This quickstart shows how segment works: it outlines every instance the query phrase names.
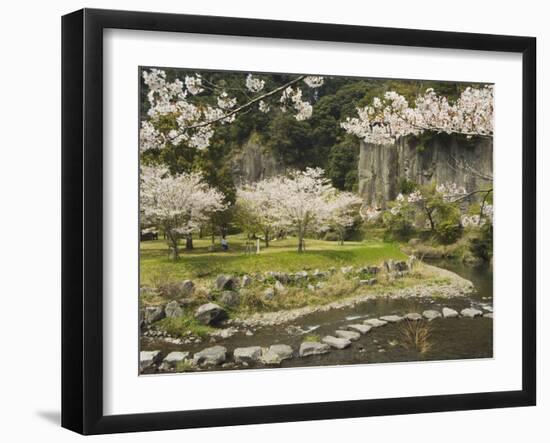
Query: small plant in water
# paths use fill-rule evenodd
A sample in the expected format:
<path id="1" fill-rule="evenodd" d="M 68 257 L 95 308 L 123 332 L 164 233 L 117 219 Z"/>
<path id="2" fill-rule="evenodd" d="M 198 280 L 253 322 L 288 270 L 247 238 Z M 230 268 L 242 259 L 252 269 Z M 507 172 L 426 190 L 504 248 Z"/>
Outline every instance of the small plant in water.
<path id="1" fill-rule="evenodd" d="M 308 334 L 304 336 L 303 341 L 306 342 L 319 342 L 321 341 L 321 337 L 319 335 L 315 334 Z"/>
<path id="2" fill-rule="evenodd" d="M 402 345 L 407 349 L 415 349 L 420 353 L 426 353 L 431 349 L 432 345 L 430 340 L 432 332 L 432 327 L 427 321 L 412 321 L 406 320 L 401 322 L 400 331 Z"/>
<path id="3" fill-rule="evenodd" d="M 176 364 L 175 371 L 178 372 L 188 372 L 194 369 L 193 361 L 189 360 L 185 359 L 185 360 L 180 361 Z"/>

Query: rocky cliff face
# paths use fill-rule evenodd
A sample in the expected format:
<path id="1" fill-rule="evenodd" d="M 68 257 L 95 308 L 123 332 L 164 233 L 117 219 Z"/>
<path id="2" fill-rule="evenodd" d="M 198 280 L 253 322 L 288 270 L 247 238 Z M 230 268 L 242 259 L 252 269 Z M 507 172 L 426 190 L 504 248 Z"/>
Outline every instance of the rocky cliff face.
<path id="1" fill-rule="evenodd" d="M 382 146 L 361 142 L 358 166 L 358 190 L 367 205 L 385 206 L 385 201 L 394 199 L 399 192 L 401 179 L 406 179 L 421 184 L 426 184 L 431 182 L 442 183 L 452 182 L 464 187 L 469 191 L 486 186 L 490 183 L 485 177 L 492 177 L 493 169 L 493 157 L 492 140 L 488 139 L 470 140 L 461 140 L 456 137 L 439 135 L 434 137 L 428 142 L 421 146 L 413 139 L 403 138 L 395 144 Z"/>
<path id="2" fill-rule="evenodd" d="M 280 174 L 284 172 L 285 168 L 268 149 L 263 146 L 252 136 L 240 149 L 233 154 L 231 159 L 234 182 L 237 186 L 246 183 L 254 182 Z"/>

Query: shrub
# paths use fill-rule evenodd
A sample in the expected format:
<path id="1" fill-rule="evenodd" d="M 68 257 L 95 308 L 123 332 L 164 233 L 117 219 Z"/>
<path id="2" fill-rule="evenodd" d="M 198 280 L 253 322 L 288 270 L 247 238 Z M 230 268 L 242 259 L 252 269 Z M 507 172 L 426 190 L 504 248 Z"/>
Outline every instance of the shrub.
<path id="1" fill-rule="evenodd" d="M 472 254 L 476 257 L 478 257 L 486 261 L 490 261 L 492 257 L 493 249 L 493 224 L 487 223 L 481 227 L 475 236 L 470 239 L 469 249 Z"/>
<path id="2" fill-rule="evenodd" d="M 390 211 L 386 211 L 383 216 L 384 227 L 386 227 L 385 240 L 407 240 L 413 236 L 416 232 L 414 224 L 414 212 L 413 208 L 407 207 L 402 207 L 400 211 L 393 215 Z"/>

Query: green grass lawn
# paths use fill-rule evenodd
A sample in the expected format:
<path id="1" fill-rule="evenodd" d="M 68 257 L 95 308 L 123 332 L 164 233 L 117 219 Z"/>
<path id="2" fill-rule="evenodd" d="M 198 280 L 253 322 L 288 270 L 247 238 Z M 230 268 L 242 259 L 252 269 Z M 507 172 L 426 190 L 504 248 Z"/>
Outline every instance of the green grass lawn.
<path id="1" fill-rule="evenodd" d="M 164 240 L 141 242 L 140 273 L 141 271 L 141 286 L 157 286 L 162 283 L 185 279 L 202 280 L 211 280 L 221 273 L 239 275 L 259 272 L 276 271 L 293 272 L 301 270 L 326 270 L 332 266 L 336 267 L 353 265 L 358 266 L 378 264 L 387 259 L 403 259 L 407 258 L 399 249 L 397 244 L 387 243 L 376 240 L 357 242 L 347 242 L 343 246 L 334 241 L 306 239 L 306 252 L 297 253 L 297 239 L 292 237 L 282 240 L 271 242 L 268 249 L 261 242 L 261 250 L 259 254 L 246 254 L 245 237 L 241 235 L 228 236 L 229 248 L 227 252 L 219 251 L 219 242 L 215 245 L 217 250 L 213 252 L 208 251 L 208 247 L 212 245 L 210 238 L 194 239 L 194 248 L 191 252 L 182 249 L 179 260 L 175 262 L 169 259 L 167 246 Z"/>

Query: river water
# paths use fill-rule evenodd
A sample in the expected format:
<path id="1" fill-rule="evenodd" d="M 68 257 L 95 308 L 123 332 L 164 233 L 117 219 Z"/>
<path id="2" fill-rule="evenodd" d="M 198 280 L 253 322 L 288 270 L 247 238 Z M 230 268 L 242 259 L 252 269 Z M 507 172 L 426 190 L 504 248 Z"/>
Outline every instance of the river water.
<path id="1" fill-rule="evenodd" d="M 373 329 L 352 344 L 349 348 L 342 350 L 332 350 L 327 354 L 302 358 L 296 357 L 282 362 L 280 367 L 293 367 L 417 361 L 483 358 L 491 358 L 493 350 L 493 319 L 486 317 L 471 318 L 446 318 L 422 323 L 428 326 L 430 335 L 428 339 L 429 349 L 422 352 L 412 345 L 408 345 L 403 332 L 406 322 L 396 323 Z M 239 332 L 232 337 L 215 342 L 226 347 L 230 356 L 235 348 L 249 346 L 269 346 L 273 344 L 286 344 L 297 350 L 307 334 L 314 334 L 319 336 L 334 335 L 334 331 L 350 324 L 361 323 L 366 319 L 394 314 L 403 315 L 412 312 L 422 313 L 425 309 L 433 309 L 441 311 L 444 306 L 459 311 L 468 307 L 474 307 L 486 312 L 493 311 L 493 294 L 492 271 L 489 266 L 475 267 L 467 266 L 452 260 L 429 261 L 429 263 L 452 271 L 473 282 L 476 290 L 471 296 L 448 299 L 421 297 L 405 299 L 392 299 L 383 297 L 348 308 L 314 313 L 282 326 L 266 327 L 256 330 L 251 337 Z M 173 350 L 196 352 L 214 344 L 207 342 L 190 345 L 177 345 L 156 341 L 142 340 L 142 350 L 160 349 L 165 354 Z M 224 369 L 219 366 L 216 370 Z"/>

